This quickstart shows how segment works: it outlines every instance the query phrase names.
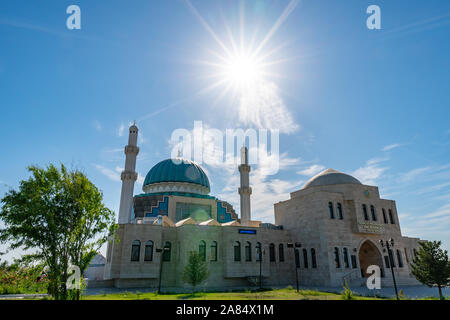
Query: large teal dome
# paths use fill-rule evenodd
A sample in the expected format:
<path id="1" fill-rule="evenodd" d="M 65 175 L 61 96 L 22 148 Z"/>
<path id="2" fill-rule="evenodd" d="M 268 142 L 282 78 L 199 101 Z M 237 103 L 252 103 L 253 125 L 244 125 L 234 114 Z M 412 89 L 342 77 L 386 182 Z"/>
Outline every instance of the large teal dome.
<path id="1" fill-rule="evenodd" d="M 166 182 L 180 182 L 196 184 L 210 189 L 209 179 L 203 170 L 199 165 L 192 161 L 184 159 L 166 159 L 155 165 L 147 174 L 143 185 L 144 187 L 151 184 Z"/>

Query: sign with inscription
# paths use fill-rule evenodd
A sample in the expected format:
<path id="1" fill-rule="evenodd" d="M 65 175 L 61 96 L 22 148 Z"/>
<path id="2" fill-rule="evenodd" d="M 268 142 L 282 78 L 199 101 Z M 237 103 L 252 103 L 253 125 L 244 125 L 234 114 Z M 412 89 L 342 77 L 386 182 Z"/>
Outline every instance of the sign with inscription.
<path id="1" fill-rule="evenodd" d="M 363 223 L 358 223 L 358 231 L 362 233 L 368 233 L 379 234 L 383 234 L 384 232 L 384 226 L 383 224 L 368 222 L 361 222 Z"/>
<path id="2" fill-rule="evenodd" d="M 256 230 L 252 229 L 239 229 L 239 233 L 242 234 L 256 234 Z"/>

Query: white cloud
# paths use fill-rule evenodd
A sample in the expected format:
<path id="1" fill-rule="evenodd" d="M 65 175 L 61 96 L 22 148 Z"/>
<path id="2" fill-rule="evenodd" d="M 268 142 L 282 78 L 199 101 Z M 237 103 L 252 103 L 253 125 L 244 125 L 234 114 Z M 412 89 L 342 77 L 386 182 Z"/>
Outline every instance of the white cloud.
<path id="1" fill-rule="evenodd" d="M 102 124 L 97 120 L 94 120 L 92 124 L 95 129 L 99 132 L 102 132 L 103 128 Z"/>
<path id="2" fill-rule="evenodd" d="M 377 157 L 379 158 L 374 158 L 370 159 L 367 161 L 367 165 L 373 165 L 389 160 L 389 157 Z"/>
<path id="3" fill-rule="evenodd" d="M 251 203 L 252 220 L 261 220 L 264 222 L 273 222 L 274 214 L 274 204 L 280 201 L 289 199 L 291 191 L 299 190 L 304 181 L 300 180 L 284 180 L 275 178 L 271 179 L 270 176 L 264 175 L 260 169 L 255 169 L 250 176 L 250 184 L 252 188 Z M 239 208 L 239 199 L 238 189 L 240 181 L 238 171 L 228 177 L 227 178 L 227 183 L 222 193 L 218 195 L 220 198 L 232 203 L 235 208 L 237 214 L 240 215 Z"/>
<path id="4" fill-rule="evenodd" d="M 96 164 L 94 164 L 95 168 L 109 179 L 116 182 L 120 182 L 121 180 L 121 173 L 124 169 L 123 167 L 117 166 L 112 170 L 103 166 Z M 144 184 L 145 177 L 143 176 L 138 172 L 138 177 L 136 182 L 140 185 Z"/>
<path id="5" fill-rule="evenodd" d="M 440 207 L 440 208 L 433 212 L 424 216 L 424 217 L 429 218 L 437 217 L 446 216 L 450 217 L 450 203 L 449 203 Z"/>
<path id="6" fill-rule="evenodd" d="M 101 173 L 111 180 L 117 182 L 121 181 L 119 172 L 118 174 L 117 172 L 117 167 L 115 171 L 107 168 L 103 166 L 96 164 L 94 164 L 95 168 Z"/>
<path id="7" fill-rule="evenodd" d="M 252 220 L 261 220 L 267 222 L 273 222 L 274 214 L 274 204 L 280 201 L 289 199 L 290 193 L 300 188 L 305 181 L 293 178 L 284 180 L 276 178 L 272 178 L 272 175 L 268 175 L 266 170 L 267 162 L 271 162 L 270 157 L 264 159 L 262 165 L 254 166 L 250 174 L 250 184 L 252 188 L 251 203 Z M 218 197 L 231 203 L 235 208 L 237 214 L 240 215 L 239 210 L 239 199 L 238 189 L 240 182 L 240 177 L 236 166 L 231 170 L 224 170 L 220 168 L 214 168 L 213 173 L 217 173 L 218 178 L 221 178 L 226 183 Z M 300 158 L 291 158 L 284 152 L 280 157 L 279 162 L 279 171 L 284 170 L 291 166 L 300 163 Z"/>
<path id="8" fill-rule="evenodd" d="M 400 180 L 403 182 L 409 182 L 415 179 L 422 174 L 430 170 L 432 168 L 428 167 L 424 167 L 422 168 L 417 168 L 409 171 L 405 173 L 400 176 Z"/>
<path id="9" fill-rule="evenodd" d="M 385 167 L 380 167 L 373 165 L 367 165 L 364 167 L 362 167 L 354 171 L 352 174 L 353 175 L 357 178 L 364 184 L 370 185 L 374 185 L 376 184 L 376 180 L 380 178 L 383 173 L 389 168 Z"/>
<path id="10" fill-rule="evenodd" d="M 258 128 L 267 129 L 277 129 L 282 133 L 291 133 L 299 130 L 299 125 L 294 120 L 279 93 L 279 89 L 275 83 L 266 81 L 261 81 L 255 85 L 253 90 L 247 90 L 241 95 L 239 110 L 239 120 L 246 125 L 252 124 Z"/>
<path id="11" fill-rule="evenodd" d="M 399 147 L 403 145 L 402 144 L 396 143 L 392 144 L 386 146 L 382 148 L 382 151 L 389 151 L 391 150 Z"/>
<path id="12" fill-rule="evenodd" d="M 125 127 L 123 123 L 121 123 L 118 129 L 117 134 L 119 137 L 122 137 L 124 132 Z"/>
<path id="13" fill-rule="evenodd" d="M 307 176 L 313 176 L 322 171 L 326 168 L 325 167 L 321 165 L 314 164 L 305 169 L 299 171 L 296 173 L 302 175 Z"/>

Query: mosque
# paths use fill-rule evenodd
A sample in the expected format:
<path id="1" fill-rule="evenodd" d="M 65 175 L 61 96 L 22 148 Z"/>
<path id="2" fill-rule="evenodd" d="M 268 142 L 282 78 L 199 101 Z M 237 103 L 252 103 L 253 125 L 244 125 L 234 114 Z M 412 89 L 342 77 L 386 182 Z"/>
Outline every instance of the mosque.
<path id="1" fill-rule="evenodd" d="M 249 288 L 261 284 L 267 287 L 295 286 L 297 281 L 300 285 L 315 286 L 342 286 L 344 279 L 352 286 L 364 286 L 369 275 L 367 268 L 372 265 L 380 266 L 381 286 L 393 286 L 391 267 L 399 285 L 414 285 L 419 284 L 411 273 L 409 264 L 418 249 L 419 238 L 402 237 L 395 201 L 380 198 L 378 187 L 365 185 L 352 176 L 329 168 L 312 178 L 300 189 L 291 193 L 290 198 L 274 204 L 275 224 L 252 220 L 250 199 L 252 192 L 249 179 L 248 151 L 244 146 L 241 151 L 241 164 L 237 167 L 240 174 L 240 215 L 236 213 L 231 204 L 210 194 L 209 179 L 201 167 L 194 162 L 180 158 L 163 160 L 154 166 L 147 174 L 143 186 L 143 193 L 134 196 L 134 184 L 137 179 L 135 167 L 139 149 L 137 145 L 138 129 L 135 124 L 129 128 L 129 140 L 125 150 L 125 168 L 121 175 L 122 185 L 117 235 L 108 244 L 104 274 L 104 279 L 119 288 L 134 287 L 156 288 L 161 285 L 162 290 L 182 290 L 190 287 L 180 278 L 191 251 L 197 251 L 208 266 L 209 276 L 201 285 L 203 289 L 214 290 Z M 391 251 L 386 248 L 387 239 L 391 245 Z"/>

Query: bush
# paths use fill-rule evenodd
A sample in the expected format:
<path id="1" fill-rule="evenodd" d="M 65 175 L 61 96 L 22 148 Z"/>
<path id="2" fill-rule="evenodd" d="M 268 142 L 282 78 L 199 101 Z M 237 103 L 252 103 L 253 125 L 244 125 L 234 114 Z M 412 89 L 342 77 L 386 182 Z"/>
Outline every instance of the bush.
<path id="1" fill-rule="evenodd" d="M 41 277 L 41 273 L 42 267 L 40 266 L 21 267 L 16 264 L 8 266 L 3 264 L 0 269 L 0 294 L 19 294 L 42 293 L 47 293 L 48 279 L 45 277 Z"/>
<path id="2" fill-rule="evenodd" d="M 342 298 L 345 300 L 350 300 L 354 299 L 353 293 L 350 288 L 346 280 L 344 280 L 344 287 L 343 285 L 344 290 L 341 293 Z"/>

